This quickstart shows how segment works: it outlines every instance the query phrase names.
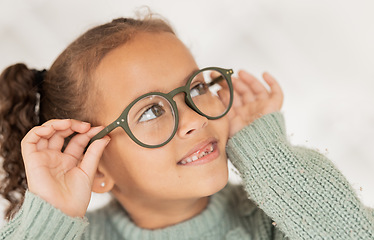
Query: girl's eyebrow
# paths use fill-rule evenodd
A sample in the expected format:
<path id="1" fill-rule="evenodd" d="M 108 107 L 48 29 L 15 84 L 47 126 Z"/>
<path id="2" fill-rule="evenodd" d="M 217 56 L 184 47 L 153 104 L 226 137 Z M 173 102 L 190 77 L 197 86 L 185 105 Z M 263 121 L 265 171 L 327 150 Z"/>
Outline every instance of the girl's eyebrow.
<path id="1" fill-rule="evenodd" d="M 184 86 L 188 83 L 187 82 L 193 74 L 199 70 L 197 67 L 196 69 L 192 70 L 190 74 L 189 74 L 181 81 L 181 85 L 176 88 Z M 152 90 L 142 94 L 145 94 L 151 92 L 158 92 L 167 93 L 173 90 L 173 89 L 169 91 L 165 90 L 166 89 L 155 88 L 153 89 Z"/>
<path id="2" fill-rule="evenodd" d="M 182 82 L 183 85 L 180 86 L 184 86 L 188 83 L 187 82 L 195 72 L 199 71 L 199 69 L 197 68 L 193 70 L 192 71 L 188 76 L 187 74 L 187 76 Z"/>

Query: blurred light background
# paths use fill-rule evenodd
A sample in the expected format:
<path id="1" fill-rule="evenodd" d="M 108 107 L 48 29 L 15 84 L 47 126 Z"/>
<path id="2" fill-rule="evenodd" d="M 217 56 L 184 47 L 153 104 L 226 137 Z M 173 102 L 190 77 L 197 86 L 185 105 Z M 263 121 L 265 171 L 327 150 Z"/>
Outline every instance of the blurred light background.
<path id="1" fill-rule="evenodd" d="M 143 6 L 149 6 L 153 12 L 161 14 L 169 20 L 179 36 L 191 50 L 200 66 L 218 66 L 237 69 L 246 69 L 259 78 L 264 71 L 268 71 L 279 80 L 285 93 L 284 111 L 289 137 L 293 144 L 307 146 L 318 150 L 332 160 L 348 179 L 364 203 L 374 208 L 374 150 L 374 93 L 374 2 L 370 0 L 349 1 L 345 0 L 282 0 L 203 0 L 176 1 L 170 0 L 144 1 L 115 0 L 109 1 L 87 0 L 75 1 L 71 0 L 59 1 L 35 0 L 31 1 L 9 0 L 1 0 L 0 5 L 0 69 L 18 62 L 25 62 L 29 67 L 47 69 L 62 50 L 79 35 L 89 28 L 121 16 L 133 16 Z M 94 195 L 90 209 L 94 208 L 105 202 L 108 196 Z"/>

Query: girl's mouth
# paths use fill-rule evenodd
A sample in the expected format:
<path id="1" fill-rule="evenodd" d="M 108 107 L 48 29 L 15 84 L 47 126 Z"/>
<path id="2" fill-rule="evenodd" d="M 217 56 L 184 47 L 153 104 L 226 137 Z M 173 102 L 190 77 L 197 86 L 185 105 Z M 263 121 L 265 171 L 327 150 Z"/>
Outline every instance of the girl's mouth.
<path id="1" fill-rule="evenodd" d="M 191 165 L 202 164 L 210 161 L 214 159 L 219 155 L 217 145 L 217 141 L 210 141 L 194 152 L 186 157 L 185 157 L 176 164 L 181 165 Z"/>

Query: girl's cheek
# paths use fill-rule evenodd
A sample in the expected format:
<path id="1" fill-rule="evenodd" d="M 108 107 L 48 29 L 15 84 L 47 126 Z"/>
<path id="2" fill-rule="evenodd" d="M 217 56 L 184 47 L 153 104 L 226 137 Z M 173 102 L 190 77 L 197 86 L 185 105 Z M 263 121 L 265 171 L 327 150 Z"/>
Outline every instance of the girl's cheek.
<path id="1" fill-rule="evenodd" d="M 222 122 L 222 129 L 226 130 L 224 131 L 227 135 L 226 136 L 227 139 L 229 135 L 229 124 L 230 124 L 228 116 L 227 115 L 223 117 L 222 120 L 223 124 Z"/>
<path id="2" fill-rule="evenodd" d="M 222 118 L 217 120 L 211 120 L 214 122 L 211 122 L 215 125 L 215 129 L 218 134 L 218 136 L 222 139 L 220 139 L 221 141 L 226 143 L 228 141 L 229 135 L 229 120 L 227 116 L 227 115 Z"/>

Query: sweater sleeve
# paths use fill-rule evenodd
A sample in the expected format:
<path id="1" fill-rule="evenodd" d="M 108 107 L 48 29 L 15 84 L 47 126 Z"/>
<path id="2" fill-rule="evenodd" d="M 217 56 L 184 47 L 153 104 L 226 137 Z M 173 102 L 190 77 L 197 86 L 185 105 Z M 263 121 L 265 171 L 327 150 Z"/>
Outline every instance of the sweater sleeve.
<path id="1" fill-rule="evenodd" d="M 344 177 L 325 156 L 315 151 L 300 147 L 291 146 L 287 140 L 282 113 L 277 112 L 263 116 L 239 132 L 229 140 L 227 147 L 228 157 L 241 174 L 244 187 L 248 194 L 267 215 L 272 218 L 278 229 L 291 239 L 374 239 L 374 219 L 373 210 L 367 208 L 359 201 L 352 188 Z"/>
<path id="2" fill-rule="evenodd" d="M 26 191 L 24 202 L 20 210 L 13 219 L 0 229 L 0 239 L 11 239 L 15 240 L 22 239 L 53 239 L 57 240 L 70 239 L 81 239 L 84 230 L 88 224 L 87 218 L 74 218 L 66 215 L 33 193 Z"/>

